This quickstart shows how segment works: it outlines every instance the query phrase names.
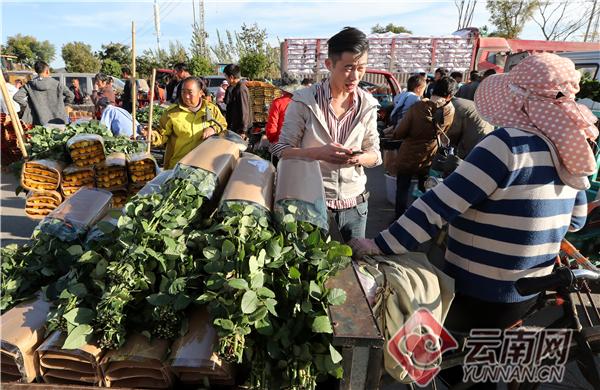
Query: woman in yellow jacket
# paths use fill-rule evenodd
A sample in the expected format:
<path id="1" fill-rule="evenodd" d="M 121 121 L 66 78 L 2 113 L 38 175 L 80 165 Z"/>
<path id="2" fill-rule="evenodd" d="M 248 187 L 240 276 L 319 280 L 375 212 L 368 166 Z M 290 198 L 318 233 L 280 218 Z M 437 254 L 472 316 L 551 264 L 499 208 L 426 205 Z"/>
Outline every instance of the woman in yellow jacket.
<path id="1" fill-rule="evenodd" d="M 164 169 L 171 169 L 189 152 L 210 136 L 227 128 L 227 122 L 217 106 L 204 99 L 204 82 L 200 78 L 188 77 L 181 84 L 178 103 L 171 105 L 163 114 L 160 121 L 160 129 L 159 133 L 153 132 L 153 145 L 166 145 L 164 164 Z"/>

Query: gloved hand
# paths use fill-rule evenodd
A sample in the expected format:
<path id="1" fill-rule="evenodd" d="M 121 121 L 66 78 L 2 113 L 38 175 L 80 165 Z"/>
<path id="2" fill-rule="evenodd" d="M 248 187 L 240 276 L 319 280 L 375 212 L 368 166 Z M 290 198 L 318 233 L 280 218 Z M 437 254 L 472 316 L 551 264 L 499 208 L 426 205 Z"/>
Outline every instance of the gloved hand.
<path id="1" fill-rule="evenodd" d="M 152 146 L 160 146 L 161 144 L 161 137 L 159 132 L 155 130 L 152 130 L 151 135 L 151 142 Z"/>
<path id="2" fill-rule="evenodd" d="M 353 253 L 353 258 L 358 259 L 364 256 L 371 255 L 381 255 L 382 253 L 380 249 L 377 245 L 373 239 L 356 239 L 356 238 L 349 241 L 348 244 L 352 249 Z"/>

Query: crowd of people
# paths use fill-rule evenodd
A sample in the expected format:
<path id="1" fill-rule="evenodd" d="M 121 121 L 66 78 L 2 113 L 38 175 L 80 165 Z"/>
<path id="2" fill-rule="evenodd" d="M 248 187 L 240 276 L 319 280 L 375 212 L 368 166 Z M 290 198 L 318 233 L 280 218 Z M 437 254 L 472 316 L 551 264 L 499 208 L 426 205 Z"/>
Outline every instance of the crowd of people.
<path id="1" fill-rule="evenodd" d="M 403 254 L 435 236 L 444 225 L 449 225 L 444 271 L 456 281 L 456 297 L 445 324 L 451 329 L 463 331 L 473 327 L 506 327 L 530 309 L 537 298 L 520 296 L 514 287 L 517 278 L 550 274 L 563 235 L 584 226 L 586 215 L 585 189 L 589 187 L 588 176 L 598 169 L 588 141 L 598 137 L 594 114 L 574 101 L 581 77 L 570 60 L 548 53 L 532 55 L 504 74 L 469 72 L 468 83 L 463 83 L 463 74 L 439 68 L 430 83 L 422 73 L 409 77 L 406 90 L 394 97 L 388 129 L 378 130 L 378 100 L 358 86 L 367 69 L 369 44 L 365 33 L 349 26 L 328 39 L 328 54 L 325 64 L 330 76 L 314 84 L 311 80 L 286 85 L 284 95 L 272 102 L 265 131 L 274 159 L 299 158 L 319 161 L 327 206 L 342 235 L 358 254 Z M 168 170 L 205 139 L 226 129 L 244 135 L 253 123 L 249 90 L 237 64 L 226 65 L 223 72 L 225 78 L 213 102 L 204 79 L 191 75 L 186 64 L 176 64 L 173 79 L 166 85 L 164 97 L 171 104 L 160 118 L 160 130 L 152 133 L 152 144 L 166 146 L 164 166 Z M 396 163 L 396 221 L 372 239 L 365 238 L 369 201 L 365 170 L 382 164 L 379 135 L 402 141 Z M 19 110 L 27 110 L 33 124 L 66 123 L 65 104 L 85 98 L 76 82 L 68 89 L 49 76 L 49 65 L 39 61 L 34 67 L 39 76 L 21 88 L 10 91 Z M 121 108 L 116 106 L 116 96 L 109 76 L 97 74 L 90 97 L 99 110 L 102 122 L 119 134 L 131 135 L 131 88 L 135 88 L 129 69 L 124 68 L 122 77 L 127 80 Z M 462 163 L 433 189 L 425 192 L 424 183 L 444 139 Z M 408 191 L 414 177 L 424 195 L 409 206 Z M 480 313 L 476 318 L 468 313 Z"/>

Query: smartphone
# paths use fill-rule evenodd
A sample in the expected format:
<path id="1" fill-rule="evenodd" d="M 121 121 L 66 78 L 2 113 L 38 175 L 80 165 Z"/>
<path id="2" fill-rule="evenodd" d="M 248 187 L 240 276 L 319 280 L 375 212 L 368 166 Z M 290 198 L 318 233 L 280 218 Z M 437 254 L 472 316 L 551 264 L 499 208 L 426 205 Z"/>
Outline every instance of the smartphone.
<path id="1" fill-rule="evenodd" d="M 364 153 L 364 151 L 360 150 L 354 150 L 349 154 L 354 155 L 359 155 Z"/>

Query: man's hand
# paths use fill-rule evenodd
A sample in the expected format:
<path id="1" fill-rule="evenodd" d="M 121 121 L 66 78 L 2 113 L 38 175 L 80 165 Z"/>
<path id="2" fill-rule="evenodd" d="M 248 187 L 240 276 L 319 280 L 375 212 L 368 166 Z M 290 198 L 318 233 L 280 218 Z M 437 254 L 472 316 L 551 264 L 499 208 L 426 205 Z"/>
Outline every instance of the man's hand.
<path id="1" fill-rule="evenodd" d="M 213 135 L 217 133 L 216 132 L 213 127 L 207 127 L 209 128 L 205 128 L 202 136 L 204 140 Z"/>
<path id="2" fill-rule="evenodd" d="M 382 253 L 380 249 L 377 245 L 373 239 L 360 239 L 354 238 L 347 243 L 352 248 L 353 252 L 353 256 L 356 260 L 364 256 L 371 255 L 381 255 Z"/>
<path id="3" fill-rule="evenodd" d="M 340 164 L 344 165 L 349 164 L 349 162 L 353 157 L 351 154 L 351 150 L 338 143 L 331 143 L 321 147 L 315 148 L 315 152 L 314 159 L 323 161 L 334 164 Z"/>

